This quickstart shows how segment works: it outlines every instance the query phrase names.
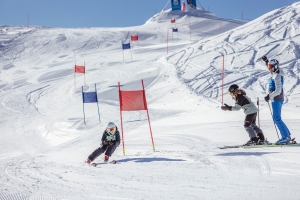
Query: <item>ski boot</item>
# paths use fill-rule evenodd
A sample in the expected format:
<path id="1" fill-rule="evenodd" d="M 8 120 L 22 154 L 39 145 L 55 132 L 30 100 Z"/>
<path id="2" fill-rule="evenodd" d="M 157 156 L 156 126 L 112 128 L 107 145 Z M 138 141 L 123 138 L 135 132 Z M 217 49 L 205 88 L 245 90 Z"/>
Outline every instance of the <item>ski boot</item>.
<path id="1" fill-rule="evenodd" d="M 248 146 L 257 145 L 259 140 L 257 137 L 254 137 L 252 138 L 247 142 L 242 146 Z"/>
<path id="2" fill-rule="evenodd" d="M 106 155 L 104 157 L 104 162 L 108 162 L 109 161 L 109 157 L 110 156 Z"/>

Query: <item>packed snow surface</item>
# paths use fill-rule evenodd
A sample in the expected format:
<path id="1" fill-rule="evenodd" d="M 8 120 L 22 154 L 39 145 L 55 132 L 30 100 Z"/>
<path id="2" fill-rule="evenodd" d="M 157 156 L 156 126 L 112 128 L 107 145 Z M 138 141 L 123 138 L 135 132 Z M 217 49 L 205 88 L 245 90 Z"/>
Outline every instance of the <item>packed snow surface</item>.
<path id="1" fill-rule="evenodd" d="M 285 101 L 281 115 L 294 137 L 300 141 L 300 82 L 299 78 L 300 66 L 299 54 L 300 28 L 300 3 L 275 10 L 247 23 L 241 21 L 218 18 L 212 13 L 202 11 L 182 13 L 178 11 L 167 11 L 154 16 L 141 26 L 120 28 L 80 28 L 22 27 L 0 26 L 0 176 L 0 199 L 180 199 L 300 199 L 300 147 L 285 147 L 220 150 L 218 146 L 244 144 L 249 138 L 243 126 L 244 112 L 225 112 L 220 109 L 223 101 L 231 106 L 235 103 L 227 93 L 228 87 L 234 83 L 243 88 L 255 103 L 259 100 L 259 116 L 258 123 L 269 141 L 274 142 L 278 139 L 268 104 L 264 100 L 270 75 L 261 59 L 263 55 L 278 59 L 285 74 Z M 125 156 L 121 144 L 111 158 L 118 161 L 116 165 L 110 164 L 91 167 L 84 163 L 89 154 L 99 147 L 102 134 L 107 124 L 112 121 L 121 129 L 118 89 L 118 81 L 122 90 L 142 90 L 142 80 L 144 80 L 150 119 L 155 147 L 153 151 L 146 111 L 122 112 L 123 119 Z M 82 89 L 86 92 L 94 92 L 96 83 L 101 122 L 98 118 L 97 104 L 93 103 L 85 104 L 86 126 L 83 117 Z M 131 41 L 131 49 L 122 51 L 121 45 L 130 42 L 130 35 L 139 35 L 139 41 Z M 74 73 L 74 64 L 86 66 L 86 75 Z M 224 89 L 222 83 L 223 58 L 224 62 Z M 103 160 L 102 154 L 95 162 Z M 178 32 L 173 32 L 173 28 L 178 28 Z"/>

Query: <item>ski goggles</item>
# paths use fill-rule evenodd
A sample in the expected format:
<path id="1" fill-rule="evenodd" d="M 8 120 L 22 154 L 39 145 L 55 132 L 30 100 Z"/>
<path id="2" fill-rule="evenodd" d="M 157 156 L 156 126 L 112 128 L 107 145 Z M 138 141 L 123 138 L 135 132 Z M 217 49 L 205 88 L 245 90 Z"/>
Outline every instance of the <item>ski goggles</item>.
<path id="1" fill-rule="evenodd" d="M 228 92 L 231 97 L 234 98 L 235 98 L 235 97 L 234 93 L 232 93 Z"/>
<path id="2" fill-rule="evenodd" d="M 116 128 L 107 128 L 107 131 L 112 133 L 115 132 Z"/>
<path id="3" fill-rule="evenodd" d="M 271 69 L 275 67 L 274 65 L 270 64 L 268 64 L 268 69 Z"/>
<path id="4" fill-rule="evenodd" d="M 231 92 L 232 91 L 228 91 L 228 95 L 229 93 L 232 97 L 233 96 L 235 91 Z"/>
<path id="5" fill-rule="evenodd" d="M 236 98 L 235 93 L 234 94 L 235 90 L 233 93 L 229 91 L 228 90 L 228 94 L 234 99 Z"/>

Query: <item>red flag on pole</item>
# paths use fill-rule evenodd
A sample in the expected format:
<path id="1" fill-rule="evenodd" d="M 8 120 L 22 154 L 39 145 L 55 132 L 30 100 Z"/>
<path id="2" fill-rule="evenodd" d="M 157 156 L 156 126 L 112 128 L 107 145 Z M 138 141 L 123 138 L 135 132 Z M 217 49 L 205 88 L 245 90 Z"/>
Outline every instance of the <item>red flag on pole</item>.
<path id="1" fill-rule="evenodd" d="M 120 98 L 122 99 L 120 107 L 122 111 L 132 111 L 143 110 L 147 110 L 147 106 L 145 97 L 144 96 L 144 92 L 143 90 L 131 91 L 121 91 L 120 89 Z"/>
<path id="2" fill-rule="evenodd" d="M 83 66 L 75 65 L 75 73 L 85 73 L 85 66 Z"/>
<path id="3" fill-rule="evenodd" d="M 120 82 L 118 83 L 119 89 L 120 112 L 121 124 L 122 136 L 123 154 L 125 155 L 124 139 L 124 135 L 122 119 L 122 111 L 129 111 L 146 110 L 147 112 L 148 121 L 149 125 L 151 138 L 152 142 L 153 151 L 155 151 L 154 141 L 153 139 L 152 132 L 148 110 L 145 92 L 144 87 L 144 83 L 142 79 L 142 84 L 143 90 L 129 91 L 122 91 L 120 88 Z"/>
<path id="4" fill-rule="evenodd" d="M 138 39 L 138 35 L 134 35 L 132 36 L 131 37 L 132 42 L 133 41 L 137 41 Z"/>
<path id="5" fill-rule="evenodd" d="M 139 50 L 139 38 L 137 33 L 133 35 L 131 35 L 131 41 L 133 41 L 138 42 L 138 48 Z"/>
<path id="6" fill-rule="evenodd" d="M 84 75 L 84 85 L 86 85 L 85 76 L 85 67 L 86 69 L 85 65 L 85 61 L 83 66 L 78 65 L 77 66 L 75 62 L 74 73 L 74 88 L 76 88 L 76 73 L 83 73 Z"/>

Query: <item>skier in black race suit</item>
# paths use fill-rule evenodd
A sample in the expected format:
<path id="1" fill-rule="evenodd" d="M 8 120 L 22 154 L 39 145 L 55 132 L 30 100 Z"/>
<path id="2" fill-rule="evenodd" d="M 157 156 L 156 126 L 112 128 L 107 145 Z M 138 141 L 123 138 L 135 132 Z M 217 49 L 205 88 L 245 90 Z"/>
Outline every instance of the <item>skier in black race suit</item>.
<path id="1" fill-rule="evenodd" d="M 86 159 L 86 163 L 90 164 L 93 161 L 100 155 L 105 152 L 104 161 L 108 161 L 110 156 L 114 153 L 115 149 L 119 146 L 120 142 L 120 134 L 118 130 L 116 125 L 112 122 L 109 122 L 102 136 L 100 147 L 95 150 L 91 155 L 89 155 L 87 161 Z"/>

